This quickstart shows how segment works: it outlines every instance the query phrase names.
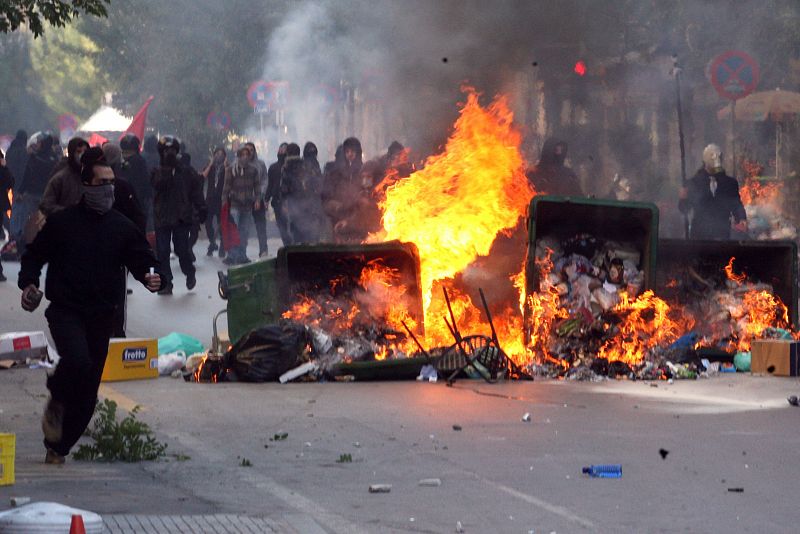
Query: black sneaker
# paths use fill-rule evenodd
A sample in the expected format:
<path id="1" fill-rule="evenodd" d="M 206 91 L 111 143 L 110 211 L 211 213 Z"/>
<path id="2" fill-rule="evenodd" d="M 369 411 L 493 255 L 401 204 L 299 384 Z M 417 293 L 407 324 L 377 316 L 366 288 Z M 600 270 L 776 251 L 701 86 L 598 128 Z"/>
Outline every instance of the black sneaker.
<path id="1" fill-rule="evenodd" d="M 186 286 L 188 290 L 192 290 L 196 285 L 196 278 L 195 274 L 190 274 L 192 275 L 187 276 L 186 282 Z"/>
<path id="2" fill-rule="evenodd" d="M 163 286 L 157 293 L 159 295 L 172 295 L 172 291 L 173 287 L 172 284 L 168 284 L 170 285 Z"/>

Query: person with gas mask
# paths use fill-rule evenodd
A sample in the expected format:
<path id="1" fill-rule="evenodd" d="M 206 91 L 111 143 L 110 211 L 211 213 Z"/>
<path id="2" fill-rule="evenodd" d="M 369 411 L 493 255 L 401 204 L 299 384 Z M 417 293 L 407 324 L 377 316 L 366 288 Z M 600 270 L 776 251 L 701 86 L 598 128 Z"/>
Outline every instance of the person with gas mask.
<path id="1" fill-rule="evenodd" d="M 170 264 L 170 245 L 174 246 L 175 253 L 178 257 L 181 270 L 186 277 L 186 288 L 191 291 L 196 285 L 195 269 L 190 248 L 190 233 L 196 211 L 199 223 L 204 223 L 207 212 L 206 204 L 203 197 L 202 184 L 191 169 L 180 166 L 178 158 L 181 142 L 173 136 L 162 136 L 158 142 L 158 150 L 160 157 L 160 166 L 152 172 L 151 181 L 154 191 L 154 223 L 156 235 L 157 257 L 160 263 L 159 273 L 164 281 L 158 295 L 171 295 L 173 287 L 173 276 Z"/>
<path id="2" fill-rule="evenodd" d="M 53 175 L 48 182 L 39 205 L 40 210 L 47 217 L 60 210 L 78 203 L 83 195 L 83 186 L 81 180 L 81 157 L 89 147 L 88 142 L 81 137 L 74 137 L 68 141 L 66 162 L 62 168 Z"/>
<path id="3" fill-rule="evenodd" d="M 21 307 L 30 313 L 37 308 L 43 295 L 39 289 L 42 267 L 47 264 L 45 297 L 51 302 L 45 313 L 52 337 L 61 358 L 53 374 L 46 380 L 51 396 L 45 408 L 42 424 L 47 452 L 45 462 L 51 464 L 63 464 L 65 459 L 86 428 L 94 412 L 98 390 L 111 336 L 114 308 L 119 305 L 118 294 L 119 273 L 124 266 L 152 293 L 161 287 L 160 275 L 150 273 L 158 264 L 143 234 L 124 216 L 112 208 L 114 200 L 114 175 L 99 148 L 89 148 L 82 156 L 81 182 L 82 196 L 78 204 L 60 210 L 52 214 L 22 257 L 17 286 L 22 290 Z"/>
<path id="4" fill-rule="evenodd" d="M 539 161 L 536 166 L 527 173 L 528 181 L 538 193 L 543 194 L 565 196 L 584 196 L 580 182 L 576 174 L 565 163 L 568 151 L 568 143 L 554 138 L 550 138 L 544 141 Z"/>
<path id="5" fill-rule="evenodd" d="M 730 239 L 732 224 L 734 229 L 742 233 L 747 233 L 747 216 L 740 197 L 739 185 L 736 179 L 726 174 L 722 164 L 722 151 L 716 144 L 710 144 L 703 150 L 703 165 L 680 191 L 679 210 L 685 214 L 692 213 L 692 220 L 689 234 L 691 239 L 714 239 L 721 240 Z"/>

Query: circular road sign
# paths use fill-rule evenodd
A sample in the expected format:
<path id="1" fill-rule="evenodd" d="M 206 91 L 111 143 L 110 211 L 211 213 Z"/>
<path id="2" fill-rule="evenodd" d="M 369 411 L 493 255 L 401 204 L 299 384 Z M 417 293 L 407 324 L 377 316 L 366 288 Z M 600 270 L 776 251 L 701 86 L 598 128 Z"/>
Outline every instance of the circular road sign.
<path id="1" fill-rule="evenodd" d="M 737 100 L 745 97 L 754 91 L 759 81 L 759 66 L 756 60 L 743 51 L 730 50 L 716 57 L 712 62 L 710 70 L 711 82 L 721 97 L 732 100 Z"/>

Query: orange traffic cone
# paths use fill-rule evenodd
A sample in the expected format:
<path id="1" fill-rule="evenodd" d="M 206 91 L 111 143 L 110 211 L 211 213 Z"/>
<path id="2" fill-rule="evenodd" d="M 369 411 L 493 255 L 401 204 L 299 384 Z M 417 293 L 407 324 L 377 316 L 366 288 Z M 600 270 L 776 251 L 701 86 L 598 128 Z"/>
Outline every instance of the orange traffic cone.
<path id="1" fill-rule="evenodd" d="M 81 515 L 72 515 L 70 529 L 69 534 L 86 534 L 84 523 Z"/>

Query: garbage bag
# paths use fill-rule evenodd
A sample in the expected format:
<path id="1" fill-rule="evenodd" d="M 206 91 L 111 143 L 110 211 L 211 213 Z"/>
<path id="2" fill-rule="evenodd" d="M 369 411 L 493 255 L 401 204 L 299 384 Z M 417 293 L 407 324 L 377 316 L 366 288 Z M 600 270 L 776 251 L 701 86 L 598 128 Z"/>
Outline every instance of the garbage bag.
<path id="1" fill-rule="evenodd" d="M 302 357 L 306 345 L 309 341 L 305 328 L 301 325 L 289 323 L 283 323 L 264 326 L 251 331 L 240 339 L 224 356 L 224 364 L 227 379 L 251 382 L 258 382 L 277 381 L 282 374 L 304 363 Z"/>
<path id="2" fill-rule="evenodd" d="M 182 333 L 173 332 L 159 339 L 158 340 L 158 355 L 171 353 L 175 353 L 179 351 L 189 355 L 205 351 L 203 345 L 197 338 Z"/>

